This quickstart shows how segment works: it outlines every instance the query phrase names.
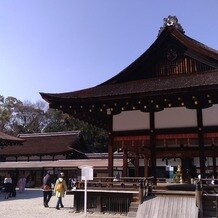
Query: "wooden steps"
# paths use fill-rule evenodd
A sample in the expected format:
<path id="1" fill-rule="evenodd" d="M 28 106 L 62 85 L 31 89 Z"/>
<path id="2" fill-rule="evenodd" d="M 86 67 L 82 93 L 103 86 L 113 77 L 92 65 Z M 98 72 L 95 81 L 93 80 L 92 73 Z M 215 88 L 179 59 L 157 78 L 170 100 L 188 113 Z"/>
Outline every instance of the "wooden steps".
<path id="1" fill-rule="evenodd" d="M 138 210 L 139 202 L 131 202 L 129 209 L 129 211 L 127 215 L 127 217 L 136 217 L 137 211 Z"/>
<path id="2" fill-rule="evenodd" d="M 146 200 L 140 205 L 139 206 L 137 213 L 136 218 L 160 218 L 158 217 L 165 218 L 197 218 L 198 216 L 198 209 L 196 206 L 196 202 L 194 192 L 166 190 L 155 190 L 153 196 L 150 196 L 144 199 Z"/>
<path id="3" fill-rule="evenodd" d="M 212 185 L 204 184 L 203 187 L 203 193 L 202 200 L 203 212 L 203 216 L 204 218 L 209 217 L 218 217 L 218 195 L 217 191 L 218 191 L 217 185 Z"/>
<path id="4" fill-rule="evenodd" d="M 218 210 L 217 206 L 218 196 L 214 196 L 211 194 L 207 195 L 203 195 L 203 217 L 218 217 Z"/>

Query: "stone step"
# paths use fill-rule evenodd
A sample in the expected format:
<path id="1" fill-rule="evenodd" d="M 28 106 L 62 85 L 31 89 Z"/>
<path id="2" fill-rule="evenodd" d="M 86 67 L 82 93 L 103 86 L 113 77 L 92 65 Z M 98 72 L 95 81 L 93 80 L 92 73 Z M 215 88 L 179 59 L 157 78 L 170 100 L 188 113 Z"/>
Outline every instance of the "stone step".
<path id="1" fill-rule="evenodd" d="M 127 217 L 136 217 L 136 214 L 138 213 L 129 211 L 127 215 Z"/>
<path id="2" fill-rule="evenodd" d="M 138 208 L 139 207 L 135 208 L 131 207 L 129 208 L 129 212 L 137 212 Z"/>
<path id="3" fill-rule="evenodd" d="M 138 202 L 131 202 L 129 209 L 130 212 L 137 212 L 139 204 Z"/>

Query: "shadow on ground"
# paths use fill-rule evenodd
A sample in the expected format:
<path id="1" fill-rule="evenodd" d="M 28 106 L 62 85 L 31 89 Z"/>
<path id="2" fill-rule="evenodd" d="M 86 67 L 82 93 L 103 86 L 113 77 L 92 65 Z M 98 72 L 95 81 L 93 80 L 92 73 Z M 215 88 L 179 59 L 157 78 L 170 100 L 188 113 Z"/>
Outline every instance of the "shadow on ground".
<path id="1" fill-rule="evenodd" d="M 11 197 L 8 199 L 4 199 L 4 192 L 1 192 L 0 195 L 0 201 L 5 200 L 3 201 L 8 200 L 12 200 L 27 199 L 38 198 L 43 196 L 43 191 L 40 189 L 28 189 L 28 188 L 22 193 L 21 193 L 18 191 L 16 191 L 16 197 Z"/>

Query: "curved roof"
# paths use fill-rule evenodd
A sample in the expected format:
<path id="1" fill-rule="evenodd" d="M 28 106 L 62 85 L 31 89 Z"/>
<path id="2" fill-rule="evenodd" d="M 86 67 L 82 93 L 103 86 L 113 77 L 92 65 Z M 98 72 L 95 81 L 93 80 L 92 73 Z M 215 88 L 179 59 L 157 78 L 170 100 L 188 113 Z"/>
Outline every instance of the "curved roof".
<path id="1" fill-rule="evenodd" d="M 107 115 L 119 113 L 124 110 L 159 111 L 168 106 L 173 107 L 183 106 L 189 108 L 193 108 L 200 107 L 204 108 L 209 107 L 213 104 L 218 103 L 218 98 L 217 94 L 218 88 L 218 51 L 207 46 L 187 36 L 174 26 L 166 26 L 152 45 L 137 59 L 131 64 L 119 73 L 110 79 L 94 87 L 67 93 L 40 93 L 43 99 L 47 101 L 52 108 L 60 109 L 67 113 L 80 119 L 98 126 L 110 125 L 110 120 Z M 147 103 L 142 107 L 140 106 L 141 102 Z M 166 104 L 167 99 L 172 102 Z M 177 99 L 183 99 L 183 102 Z M 196 95 L 198 100 L 195 100 Z M 190 96 L 194 97 L 192 100 Z"/>
<path id="2" fill-rule="evenodd" d="M 92 101 L 96 99 L 105 99 L 103 98 L 112 99 L 116 99 L 116 96 L 123 96 L 123 97 L 131 95 L 137 95 L 142 94 L 146 96 L 151 96 L 157 94 L 161 92 L 162 94 L 177 93 L 183 91 L 187 91 L 194 88 L 196 89 L 198 88 L 201 90 L 210 88 L 210 91 L 214 85 L 214 87 L 218 88 L 218 70 L 213 70 L 215 71 L 185 75 L 184 74 L 178 75 L 174 75 L 167 77 L 159 77 L 141 80 L 135 81 L 112 84 L 97 86 L 95 87 L 74 92 L 57 94 L 49 94 L 41 93 L 41 96 L 49 102 L 57 101 L 61 98 L 62 103 L 71 101 L 77 102 L 78 100 L 87 102 L 88 101 Z M 208 75 L 205 77 L 205 73 Z"/>
<path id="3" fill-rule="evenodd" d="M 25 140 L 18 137 L 15 137 L 2 132 L 0 132 L 0 148 L 1 146 L 16 145 L 22 145 Z"/>
<path id="4" fill-rule="evenodd" d="M 106 97 L 110 97 L 119 95 L 132 94 L 145 93 L 146 95 L 150 93 L 178 89 L 186 89 L 194 87 L 202 87 L 218 85 L 218 51 L 214 50 L 199 42 L 183 34 L 176 28 L 172 26 L 167 26 L 162 32 L 155 42 L 151 45 L 149 49 L 130 65 L 115 76 L 99 85 L 94 87 L 77 91 L 65 93 L 58 93 L 54 94 L 48 93 L 40 93 L 43 99 L 51 103 L 54 101 L 66 101 L 73 100 L 74 102 L 86 100 L 88 99 L 92 101 L 92 98 Z M 156 55 L 165 43 L 171 41 L 175 44 L 175 40 L 185 48 L 185 53 L 189 55 L 196 55 L 202 61 L 206 62 L 214 70 L 210 70 L 197 73 L 162 76 L 155 76 L 146 71 L 147 64 L 151 62 L 150 59 Z M 144 77 L 138 76 L 141 72 L 141 68 L 144 68 Z"/>
<path id="5" fill-rule="evenodd" d="M 72 132 L 49 133 L 23 134 L 19 136 L 25 141 L 22 147 L 18 146 L 14 146 L 6 147 L 1 150 L 1 155 L 6 156 L 20 156 L 41 155 L 48 155 L 61 154 L 65 154 L 73 151 L 73 146 L 77 147 L 79 142 L 79 133 L 78 131 Z"/>

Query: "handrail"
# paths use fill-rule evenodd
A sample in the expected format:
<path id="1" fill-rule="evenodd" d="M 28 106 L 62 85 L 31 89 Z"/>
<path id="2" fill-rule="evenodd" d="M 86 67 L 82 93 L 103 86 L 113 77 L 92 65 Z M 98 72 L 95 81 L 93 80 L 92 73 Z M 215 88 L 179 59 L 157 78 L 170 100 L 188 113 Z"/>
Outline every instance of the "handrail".
<path id="1" fill-rule="evenodd" d="M 211 198 L 212 197 L 216 197 L 216 215 L 218 211 L 218 193 L 216 193 L 216 187 L 217 189 L 218 185 L 218 179 L 209 178 L 205 178 L 203 179 L 197 179 L 196 182 L 196 205 L 198 206 L 199 212 L 199 217 L 203 217 L 204 204 L 203 197 L 207 197 Z M 215 192 L 215 193 L 210 193 L 211 191 Z"/>
<path id="2" fill-rule="evenodd" d="M 93 180 L 91 180 L 87 181 L 88 188 L 96 188 L 94 189 L 104 188 L 108 190 L 110 189 L 123 190 L 127 190 L 125 191 L 132 190 L 137 190 L 138 188 L 140 201 L 141 202 L 143 198 L 143 196 L 147 196 L 152 194 L 153 186 L 153 181 L 154 177 L 120 177 L 119 180 L 114 181 L 114 177 L 94 177 Z M 77 189 L 83 189 L 84 187 L 84 182 L 82 181 L 77 181 L 76 186 Z"/>
<path id="3" fill-rule="evenodd" d="M 196 189 L 195 193 L 196 201 L 196 205 L 198 208 L 199 217 L 202 218 L 203 216 L 203 209 L 202 194 L 203 193 L 202 186 L 202 181 L 198 179 L 197 181 L 196 179 Z"/>

